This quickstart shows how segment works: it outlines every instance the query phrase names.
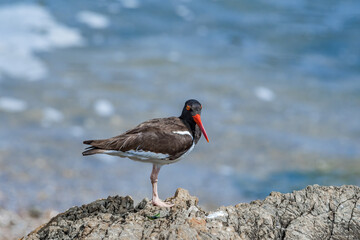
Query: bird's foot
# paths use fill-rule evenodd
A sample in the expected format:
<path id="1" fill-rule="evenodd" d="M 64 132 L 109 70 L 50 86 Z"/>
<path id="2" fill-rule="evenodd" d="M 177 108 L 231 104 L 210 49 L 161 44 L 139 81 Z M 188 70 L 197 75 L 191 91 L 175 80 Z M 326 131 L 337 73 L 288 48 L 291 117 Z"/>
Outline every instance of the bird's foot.
<path id="1" fill-rule="evenodd" d="M 163 201 L 158 198 L 154 198 L 153 200 L 152 198 L 152 203 L 154 206 L 165 207 L 169 208 L 174 206 L 175 205 L 171 203 L 167 203 Z"/>

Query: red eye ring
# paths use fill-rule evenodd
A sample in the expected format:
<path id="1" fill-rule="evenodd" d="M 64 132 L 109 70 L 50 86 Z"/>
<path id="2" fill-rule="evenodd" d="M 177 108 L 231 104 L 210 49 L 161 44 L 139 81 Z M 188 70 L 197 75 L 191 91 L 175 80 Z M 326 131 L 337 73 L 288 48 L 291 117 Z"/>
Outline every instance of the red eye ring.
<path id="1" fill-rule="evenodd" d="M 190 109 L 190 106 L 187 105 L 186 108 L 189 112 Z"/>

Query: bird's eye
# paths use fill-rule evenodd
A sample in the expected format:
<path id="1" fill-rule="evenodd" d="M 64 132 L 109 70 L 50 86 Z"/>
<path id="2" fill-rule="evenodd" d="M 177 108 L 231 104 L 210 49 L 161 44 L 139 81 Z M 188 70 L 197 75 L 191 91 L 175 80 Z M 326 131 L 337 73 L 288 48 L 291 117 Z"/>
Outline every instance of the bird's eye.
<path id="1" fill-rule="evenodd" d="M 188 105 L 187 104 L 186 108 L 189 112 L 190 109 L 190 106 Z"/>
<path id="2" fill-rule="evenodd" d="M 200 109 L 202 109 L 202 105 L 201 104 Z"/>

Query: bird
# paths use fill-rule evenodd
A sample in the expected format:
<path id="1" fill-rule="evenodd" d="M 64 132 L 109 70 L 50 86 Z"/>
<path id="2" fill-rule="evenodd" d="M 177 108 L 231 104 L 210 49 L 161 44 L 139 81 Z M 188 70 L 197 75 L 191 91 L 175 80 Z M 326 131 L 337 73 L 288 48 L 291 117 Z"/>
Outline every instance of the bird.
<path id="1" fill-rule="evenodd" d="M 81 155 L 86 156 L 97 154 L 104 154 L 126 158 L 137 161 L 153 164 L 150 176 L 152 187 L 152 204 L 155 206 L 171 208 L 174 204 L 162 201 L 159 197 L 157 187 L 159 171 L 163 165 L 171 164 L 180 160 L 180 158 L 191 152 L 200 139 L 203 134 L 208 143 L 209 141 L 207 134 L 201 120 L 201 116 L 202 106 L 198 100 L 191 99 L 186 101 L 180 116 L 179 117 L 157 118 L 146 121 L 120 135 L 106 139 L 94 140 L 86 140 L 82 143 L 89 145 Z"/>

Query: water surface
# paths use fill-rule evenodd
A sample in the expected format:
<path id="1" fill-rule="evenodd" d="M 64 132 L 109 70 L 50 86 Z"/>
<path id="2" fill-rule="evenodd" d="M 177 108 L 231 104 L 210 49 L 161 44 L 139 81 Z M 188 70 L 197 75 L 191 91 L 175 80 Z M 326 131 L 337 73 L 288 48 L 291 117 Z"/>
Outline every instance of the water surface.
<path id="1" fill-rule="evenodd" d="M 107 156 L 81 157 L 83 139 L 112 137 L 150 118 L 179 116 L 186 99 L 197 98 L 203 105 L 202 120 L 210 139 L 210 144 L 201 139 L 193 152 L 178 163 L 162 167 L 159 177 L 159 191 L 162 198 L 172 196 L 177 187 L 189 189 L 191 194 L 199 196 L 201 205 L 209 207 L 234 204 L 265 197 L 272 191 L 289 192 L 313 184 L 333 185 L 360 184 L 360 78 L 360 31 L 360 4 L 356 1 L 316 1 L 300 0 L 292 3 L 280 0 L 270 2 L 264 1 L 140 1 L 134 0 L 112 1 L 2 1 L 0 7 L 0 206 L 17 209 L 31 206 L 61 210 L 111 195 L 131 195 L 138 201 L 145 197 L 151 198 L 150 165 Z"/>

